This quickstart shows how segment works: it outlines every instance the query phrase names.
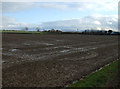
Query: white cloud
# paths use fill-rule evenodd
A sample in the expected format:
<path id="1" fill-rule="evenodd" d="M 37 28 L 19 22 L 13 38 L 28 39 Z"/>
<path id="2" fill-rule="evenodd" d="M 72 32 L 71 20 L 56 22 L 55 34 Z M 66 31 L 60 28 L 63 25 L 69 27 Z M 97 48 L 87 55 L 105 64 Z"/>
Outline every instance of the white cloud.
<path id="1" fill-rule="evenodd" d="M 16 29 L 15 30 L 17 29 L 20 30 L 24 28 L 24 27 L 28 27 L 32 29 L 36 28 L 37 26 L 41 27 L 39 25 L 35 24 L 31 24 L 23 22 L 22 23 L 17 21 L 15 18 L 14 18 L 3 16 L 2 19 L 2 24 L 0 24 L 0 29 L 11 29 L 9 30 L 14 29 L 12 30 Z"/>
<path id="2" fill-rule="evenodd" d="M 102 24 L 98 21 L 94 21 L 93 23 L 97 25 L 101 25 Z"/>
<path id="3" fill-rule="evenodd" d="M 101 29 L 109 28 L 114 30 L 118 30 L 117 26 L 118 27 L 117 17 L 116 19 L 113 15 L 113 17 L 97 17 L 97 18 L 92 16 L 88 16 L 86 17 L 77 19 L 65 20 L 56 21 L 46 22 L 42 23 L 41 26 L 46 29 L 50 29 L 53 28 L 57 29 L 61 29 L 65 31 L 76 31 L 76 29 L 82 30 L 94 28 L 103 28 Z M 110 19 L 113 18 L 115 19 Z"/>
<path id="4" fill-rule="evenodd" d="M 20 0 L 21 1 L 17 0 L 0 0 L 3 2 L 94 2 L 99 0 Z M 100 0 L 102 2 L 115 2 L 120 0 Z"/>
<path id="5" fill-rule="evenodd" d="M 71 10 L 73 9 L 82 11 L 80 10 L 86 10 L 97 11 L 95 12 L 100 11 L 113 11 L 117 10 L 118 6 L 118 1 L 116 0 L 93 0 L 91 1 L 87 0 L 83 1 L 79 0 L 82 2 L 74 2 L 76 1 L 72 2 L 63 2 L 65 3 L 61 2 L 45 2 L 47 3 L 43 2 L 36 3 L 32 2 L 3 2 L 2 4 L 2 8 L 3 12 L 12 12 L 21 11 L 33 8 L 55 8 L 63 10 Z"/>
<path id="6" fill-rule="evenodd" d="M 38 25 L 39 24 L 32 24 L 21 22 L 23 23 L 18 22 L 15 18 L 5 17 L 4 15 L 3 20 L 3 24 L 4 25 L 0 25 L 1 28 L 3 26 L 3 29 L 21 29 L 25 27 L 29 27 L 31 29 L 35 29 L 36 27 L 40 27 L 42 29 L 53 29 L 51 28 L 57 29 L 61 29 L 63 31 L 76 31 L 76 29 L 82 30 L 94 28 L 109 28 L 114 30 L 118 30 L 118 25 L 117 16 L 116 18 L 114 14 L 113 16 L 108 17 L 100 16 L 98 17 L 88 16 L 81 18 L 68 19 L 67 21 L 67 19 L 65 20 L 54 21 L 44 22 Z"/>
<path id="7" fill-rule="evenodd" d="M 112 22 L 107 22 L 107 24 L 112 24 Z"/>

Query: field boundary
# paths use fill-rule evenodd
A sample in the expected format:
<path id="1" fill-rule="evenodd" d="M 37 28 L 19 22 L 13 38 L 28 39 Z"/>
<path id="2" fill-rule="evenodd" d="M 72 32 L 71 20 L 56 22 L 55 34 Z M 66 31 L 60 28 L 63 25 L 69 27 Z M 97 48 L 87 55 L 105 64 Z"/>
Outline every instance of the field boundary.
<path id="1" fill-rule="evenodd" d="M 86 85 L 87 85 L 87 83 L 86 82 L 88 82 L 90 79 L 91 78 L 98 73 L 104 70 L 106 71 L 111 68 L 110 67 L 112 66 L 112 67 L 116 67 L 116 65 L 118 65 L 120 61 L 120 60 L 118 59 L 114 61 L 111 62 L 111 63 L 105 65 L 105 66 L 102 67 L 85 76 L 82 76 L 82 78 L 79 80 L 78 81 L 73 81 L 73 83 L 71 85 L 68 85 L 65 87 L 72 88 L 72 87 L 81 87 L 82 86 L 82 87 L 94 87 L 92 86 L 92 82 L 90 86 L 85 86 L 85 84 L 82 83 L 86 83 Z M 104 84 L 103 85 L 102 84 L 100 86 L 96 86 L 93 84 L 96 87 L 100 87 L 103 86 L 104 87 Z M 97 78 L 94 78 L 95 81 Z M 115 64 L 117 64 L 115 65 Z M 117 66 L 118 67 L 118 66 Z M 117 71 L 118 72 L 118 71 Z M 89 84 L 88 84 L 89 85 Z"/>

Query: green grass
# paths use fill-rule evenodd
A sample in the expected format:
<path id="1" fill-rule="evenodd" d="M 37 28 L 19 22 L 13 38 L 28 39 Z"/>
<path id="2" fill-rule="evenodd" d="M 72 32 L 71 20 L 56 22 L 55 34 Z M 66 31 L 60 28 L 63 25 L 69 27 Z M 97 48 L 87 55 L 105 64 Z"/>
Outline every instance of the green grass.
<path id="1" fill-rule="evenodd" d="M 114 79 L 115 79 L 119 76 L 117 75 L 118 73 L 118 63 L 120 63 L 120 61 L 118 60 L 112 63 L 110 63 L 110 65 L 104 67 L 100 70 L 91 74 L 87 76 L 83 79 L 82 79 L 76 83 L 69 86 L 69 88 L 74 87 L 106 87 L 109 82 L 114 81 Z"/>
<path id="2" fill-rule="evenodd" d="M 6 30 L 2 31 L 1 29 L 0 33 L 5 33 L 5 34 L 9 33 L 13 33 L 16 34 L 14 33 L 18 34 L 17 33 L 30 34 L 60 34 L 56 32 L 43 32 L 31 31 L 11 31 L 13 30 L 9 31 Z"/>
<path id="3" fill-rule="evenodd" d="M 42 32 L 32 31 L 0 31 L 0 32 L 5 33 L 40 33 Z"/>

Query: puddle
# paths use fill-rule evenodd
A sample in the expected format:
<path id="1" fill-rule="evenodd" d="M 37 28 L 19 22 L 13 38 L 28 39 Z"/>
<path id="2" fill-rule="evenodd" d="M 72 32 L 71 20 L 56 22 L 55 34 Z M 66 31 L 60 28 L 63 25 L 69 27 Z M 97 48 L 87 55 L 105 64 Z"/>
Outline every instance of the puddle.
<path id="1" fill-rule="evenodd" d="M 15 52 L 19 50 L 17 49 L 9 49 L 9 51 Z"/>
<path id="2" fill-rule="evenodd" d="M 66 48 L 70 48 L 72 47 L 66 46 L 61 46 Z"/>
<path id="3" fill-rule="evenodd" d="M 71 50 L 63 50 L 59 52 L 66 53 L 64 52 L 69 52 Z"/>
<path id="4" fill-rule="evenodd" d="M 95 49 L 97 49 L 97 47 L 93 47 L 95 48 L 75 48 L 75 50 L 85 51 L 89 51 Z"/>
<path id="5" fill-rule="evenodd" d="M 74 48 L 74 50 L 85 50 L 85 48 Z"/>
<path id="6" fill-rule="evenodd" d="M 2 63 L 6 63 L 6 61 L 2 60 Z"/>
<path id="7" fill-rule="evenodd" d="M 55 49 L 60 47 L 54 47 Z"/>
<path id="8" fill-rule="evenodd" d="M 54 45 L 55 44 L 46 43 L 42 43 L 48 46 Z"/>
<path id="9" fill-rule="evenodd" d="M 59 46 L 57 47 L 53 47 L 56 48 L 62 48 L 60 47 L 67 48 L 71 48 L 73 47 L 65 46 Z"/>

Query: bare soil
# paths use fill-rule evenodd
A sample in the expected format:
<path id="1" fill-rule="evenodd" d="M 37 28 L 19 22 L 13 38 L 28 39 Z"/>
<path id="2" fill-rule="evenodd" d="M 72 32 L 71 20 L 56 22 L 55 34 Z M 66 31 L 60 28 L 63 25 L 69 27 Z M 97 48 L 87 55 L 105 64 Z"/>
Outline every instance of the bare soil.
<path id="1" fill-rule="evenodd" d="M 115 60 L 117 60 L 118 56 L 118 37 L 116 36 L 100 35 L 84 35 L 74 34 L 66 35 L 68 34 L 60 35 L 49 35 L 29 34 L 3 34 L 3 41 L 1 50 L 4 52 L 2 52 L 3 76 L 2 74 L 3 80 L 3 87 L 62 87 L 72 83 L 74 81 L 78 80 L 83 76 L 85 76 L 105 65 Z"/>

